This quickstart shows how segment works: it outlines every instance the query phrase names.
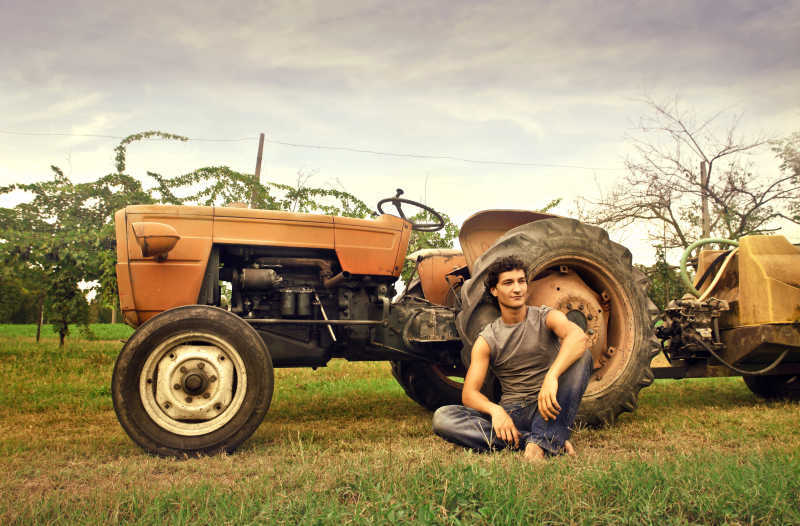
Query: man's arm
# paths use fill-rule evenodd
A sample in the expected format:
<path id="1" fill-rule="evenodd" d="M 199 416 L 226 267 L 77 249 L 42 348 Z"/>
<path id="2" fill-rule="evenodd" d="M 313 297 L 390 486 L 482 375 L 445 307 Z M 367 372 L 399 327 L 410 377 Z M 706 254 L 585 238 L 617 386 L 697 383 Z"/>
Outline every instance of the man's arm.
<path id="1" fill-rule="evenodd" d="M 472 349 L 470 365 L 465 378 L 462 393 L 462 401 L 464 405 L 490 415 L 492 420 L 492 425 L 498 437 L 510 444 L 519 445 L 520 434 L 509 415 L 501 406 L 490 401 L 480 390 L 484 382 L 489 365 L 490 357 L 490 347 L 482 337 L 478 335 Z"/>
<path id="2" fill-rule="evenodd" d="M 548 312 L 546 319 L 546 324 L 561 340 L 561 347 L 554 361 L 545 376 L 538 398 L 538 408 L 540 413 L 545 420 L 556 418 L 561 409 L 556 398 L 558 387 L 558 377 L 582 356 L 589 344 L 588 336 L 577 325 L 568 320 L 563 312 L 553 309 Z"/>

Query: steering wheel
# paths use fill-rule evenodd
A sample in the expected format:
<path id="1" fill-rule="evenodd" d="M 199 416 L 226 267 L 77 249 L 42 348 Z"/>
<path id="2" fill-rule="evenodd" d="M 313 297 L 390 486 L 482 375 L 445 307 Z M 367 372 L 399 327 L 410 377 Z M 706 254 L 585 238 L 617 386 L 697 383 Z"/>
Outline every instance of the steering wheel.
<path id="1" fill-rule="evenodd" d="M 411 223 L 412 230 L 426 232 L 438 231 L 444 227 L 445 221 L 441 214 L 440 214 L 433 209 L 421 203 L 399 197 L 404 193 L 402 189 L 397 189 L 396 196 L 380 200 L 377 205 L 378 210 L 381 214 L 385 214 L 382 208 L 384 204 L 389 203 L 393 204 L 401 218 Z M 420 209 L 434 216 L 435 222 L 429 223 L 416 223 L 407 218 L 402 209 L 401 204 L 406 204 Z"/>

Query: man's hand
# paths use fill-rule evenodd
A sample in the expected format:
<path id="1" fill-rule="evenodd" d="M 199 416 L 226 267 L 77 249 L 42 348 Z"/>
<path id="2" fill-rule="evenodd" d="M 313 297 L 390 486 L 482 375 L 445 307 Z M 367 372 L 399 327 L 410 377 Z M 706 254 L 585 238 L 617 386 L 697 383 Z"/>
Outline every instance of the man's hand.
<path id="1" fill-rule="evenodd" d="M 538 408 L 539 412 L 545 421 L 556 418 L 560 412 L 561 408 L 557 401 L 556 397 L 558 389 L 558 378 L 548 373 L 545 377 L 538 396 Z"/>
<path id="2" fill-rule="evenodd" d="M 514 447 L 519 447 L 519 442 L 520 434 L 507 412 L 502 407 L 498 406 L 491 413 L 493 430 L 494 428 L 496 435 L 508 444 L 514 444 Z"/>

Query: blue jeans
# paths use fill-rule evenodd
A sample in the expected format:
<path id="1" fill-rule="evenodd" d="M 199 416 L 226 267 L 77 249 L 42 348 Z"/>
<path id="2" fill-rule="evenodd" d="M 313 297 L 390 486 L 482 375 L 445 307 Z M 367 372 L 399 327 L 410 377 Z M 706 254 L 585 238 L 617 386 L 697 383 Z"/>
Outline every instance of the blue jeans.
<path id="1" fill-rule="evenodd" d="M 556 398 L 561 409 L 556 419 L 546 420 L 539 414 L 537 399 L 503 405 L 521 435 L 520 447 L 524 448 L 530 441 L 540 446 L 546 454 L 555 455 L 562 453 L 565 441 L 569 439 L 574 421 L 583 395 L 587 387 L 592 368 L 592 354 L 587 350 L 584 355 L 569 367 L 558 379 L 559 384 Z M 460 405 L 449 405 L 438 408 L 433 416 L 433 428 L 435 433 L 446 440 L 465 447 L 480 451 L 502 449 L 510 445 L 496 436 L 489 416 L 474 409 Z"/>

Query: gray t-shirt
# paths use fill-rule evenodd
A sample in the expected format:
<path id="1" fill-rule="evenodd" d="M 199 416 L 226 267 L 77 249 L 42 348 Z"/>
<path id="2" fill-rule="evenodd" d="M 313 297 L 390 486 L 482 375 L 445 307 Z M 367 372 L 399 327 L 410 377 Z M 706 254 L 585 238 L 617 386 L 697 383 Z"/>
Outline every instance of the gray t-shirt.
<path id="1" fill-rule="evenodd" d="M 557 335 L 546 326 L 546 317 L 551 308 L 546 306 L 539 307 L 528 306 L 527 316 L 524 321 L 511 325 L 505 324 L 500 317 L 485 327 L 480 334 L 490 347 L 490 367 L 500 382 L 502 389 L 501 403 L 520 402 L 535 403 L 545 375 L 560 350 L 560 343 Z"/>

